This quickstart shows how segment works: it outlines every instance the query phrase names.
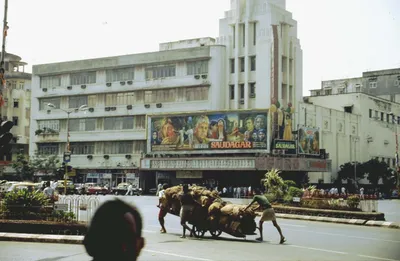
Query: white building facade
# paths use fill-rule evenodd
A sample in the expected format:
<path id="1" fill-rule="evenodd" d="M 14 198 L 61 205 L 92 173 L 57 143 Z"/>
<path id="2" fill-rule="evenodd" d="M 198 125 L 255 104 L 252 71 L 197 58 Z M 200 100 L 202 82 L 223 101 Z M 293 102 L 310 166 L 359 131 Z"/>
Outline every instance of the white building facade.
<path id="1" fill-rule="evenodd" d="M 71 165 L 78 170 L 78 174 L 97 182 L 121 182 L 139 173 L 141 159 L 146 157 L 146 115 L 170 114 L 186 112 L 244 110 L 268 110 L 273 99 L 286 106 L 291 102 L 295 107 L 302 95 L 302 52 L 297 35 L 297 24 L 285 7 L 285 0 L 231 0 L 231 8 L 220 21 L 220 36 L 215 40 L 211 38 L 201 38 L 160 44 L 160 51 L 155 52 L 33 66 L 32 91 L 32 106 L 30 154 L 56 154 L 61 156 L 66 149 L 67 131 L 67 111 L 85 105 L 90 108 L 86 113 L 80 112 L 70 114 L 70 137 L 72 156 Z M 55 105 L 56 109 L 47 108 L 49 103 Z M 154 173 L 151 167 L 145 171 Z"/>
<path id="2" fill-rule="evenodd" d="M 314 173 L 310 174 L 311 182 L 316 183 L 321 179 L 326 183 L 331 183 L 336 179 L 338 170 L 340 170 L 340 165 L 349 162 L 365 162 L 371 159 L 378 159 L 387 163 L 390 167 L 395 168 L 396 138 L 400 121 L 400 104 L 392 102 L 388 100 L 362 93 L 349 93 L 333 95 L 305 97 L 306 103 L 300 105 L 297 117 L 299 118 L 298 123 L 310 126 L 317 126 L 321 131 L 320 147 L 326 149 L 332 162 L 332 171 L 329 176 L 322 173 Z M 367 183 L 367 179 L 361 182 Z"/>
<path id="3" fill-rule="evenodd" d="M 2 92 L 4 103 L 0 108 L 0 118 L 4 121 L 12 121 L 14 124 L 10 132 L 13 134 L 14 138 L 11 142 L 12 146 L 11 152 L 5 155 L 0 155 L 0 166 L 4 166 L 2 173 L 5 178 L 7 178 L 15 174 L 15 170 L 11 166 L 11 162 L 16 159 L 17 153 L 21 153 L 28 155 L 29 136 L 31 89 L 31 74 L 25 72 L 25 67 L 26 63 L 22 61 L 21 57 L 10 53 L 6 53 L 4 66 L 5 68 L 6 88 Z"/>

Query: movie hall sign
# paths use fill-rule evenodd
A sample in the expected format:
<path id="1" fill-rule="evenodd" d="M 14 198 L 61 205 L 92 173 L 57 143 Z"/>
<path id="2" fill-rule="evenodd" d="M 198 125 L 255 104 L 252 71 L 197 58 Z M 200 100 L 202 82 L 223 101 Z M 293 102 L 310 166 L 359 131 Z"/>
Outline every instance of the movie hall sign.
<path id="1" fill-rule="evenodd" d="M 277 138 L 274 142 L 273 148 L 274 150 L 283 151 L 285 155 L 295 155 L 297 154 L 297 150 L 296 141 L 288 140 L 278 140 Z"/>
<path id="2" fill-rule="evenodd" d="M 192 169 L 205 170 L 205 169 L 212 170 L 242 170 L 255 169 L 255 158 L 249 159 L 242 158 L 240 159 L 189 159 L 167 160 L 143 159 L 141 168 L 144 169 L 148 168 L 149 169 L 177 170 Z"/>

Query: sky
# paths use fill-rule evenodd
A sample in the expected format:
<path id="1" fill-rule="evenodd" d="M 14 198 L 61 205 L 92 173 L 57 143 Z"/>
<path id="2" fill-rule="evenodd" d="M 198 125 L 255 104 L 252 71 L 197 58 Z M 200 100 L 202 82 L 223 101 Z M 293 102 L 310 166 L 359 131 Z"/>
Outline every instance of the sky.
<path id="1" fill-rule="evenodd" d="M 157 51 L 159 43 L 201 37 L 217 37 L 219 32 L 219 20 L 230 7 L 230 0 L 111 0 L 10 0 L 8 10 L 8 21 L 9 27 L 6 47 L 6 51 L 20 56 L 30 65 L 25 69 L 30 73 L 32 65 L 74 60 Z M 327 80 L 361 76 L 364 71 L 400 68 L 400 0 L 286 0 L 286 9 L 291 12 L 298 23 L 298 34 L 303 52 L 303 95 L 310 95 L 308 90 L 320 88 L 322 80 Z M 4 0 L 0 4 L 0 16 L 4 11 Z"/>

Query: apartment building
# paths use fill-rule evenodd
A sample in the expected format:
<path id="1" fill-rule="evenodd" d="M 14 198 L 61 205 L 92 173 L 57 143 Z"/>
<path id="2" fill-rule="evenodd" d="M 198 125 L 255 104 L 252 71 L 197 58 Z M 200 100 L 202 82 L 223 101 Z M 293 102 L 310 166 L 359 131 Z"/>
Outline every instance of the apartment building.
<path id="1" fill-rule="evenodd" d="M 15 170 L 11 166 L 11 162 L 16 159 L 16 155 L 21 152 L 28 155 L 29 136 L 30 114 L 31 78 L 31 74 L 24 71 L 27 64 L 22 61 L 21 57 L 10 53 L 6 53 L 4 61 L 6 83 L 6 87 L 2 92 L 4 103 L 0 108 L 0 118 L 4 121 L 11 121 L 15 124 L 11 130 L 11 132 L 15 138 L 11 141 L 12 149 L 10 153 L 3 155 L 0 154 L 0 165 L 2 168 L 0 175 L 6 178 L 15 174 Z"/>
<path id="2" fill-rule="evenodd" d="M 48 155 L 53 154 L 61 155 L 66 150 L 67 130 L 67 118 L 69 114 L 69 127 L 72 156 L 71 164 L 77 171 L 76 180 L 117 183 L 141 176 L 141 187 L 153 188 L 160 179 L 176 179 L 176 169 L 154 168 L 153 163 L 158 160 L 186 160 L 181 157 L 202 157 L 197 153 L 187 151 L 179 156 L 160 150 L 156 152 L 147 151 L 152 135 L 149 131 L 150 116 L 219 111 L 227 112 L 260 110 L 266 113 L 274 100 L 286 107 L 291 103 L 295 108 L 302 95 L 302 53 L 297 34 L 297 25 L 290 12 L 285 11 L 285 0 L 232 0 L 230 9 L 220 21 L 220 33 L 218 38 L 202 38 L 161 43 L 158 52 L 145 53 L 33 66 L 32 91 L 32 109 L 30 154 Z M 239 151 L 222 158 L 222 166 L 228 165 L 232 157 L 251 157 L 252 163 L 247 163 L 239 169 L 254 173 L 255 151 Z M 183 168 L 185 178 L 204 177 L 202 171 L 215 171 L 203 164 L 201 169 Z M 89 109 L 84 112 L 79 110 L 84 104 Z M 213 154 L 212 150 L 208 150 L 209 155 Z"/>
<path id="3" fill-rule="evenodd" d="M 392 102 L 400 102 L 400 68 L 395 68 L 393 69 L 363 72 L 361 77 L 349 78 L 333 80 L 322 81 L 321 89 L 311 90 L 311 96 L 318 96 L 339 94 L 355 92 L 361 92 L 386 99 Z"/>

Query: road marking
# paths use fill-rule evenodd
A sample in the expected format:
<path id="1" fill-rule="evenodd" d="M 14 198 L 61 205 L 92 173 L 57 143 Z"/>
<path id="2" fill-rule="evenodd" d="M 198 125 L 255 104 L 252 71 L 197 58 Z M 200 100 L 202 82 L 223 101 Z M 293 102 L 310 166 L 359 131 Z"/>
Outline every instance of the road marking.
<path id="1" fill-rule="evenodd" d="M 370 256 L 362 255 L 358 255 L 359 257 L 363 257 L 367 258 L 380 260 L 393 261 L 400 261 L 398 260 L 385 258 Z"/>
<path id="2" fill-rule="evenodd" d="M 149 233 L 156 233 L 156 231 L 146 230 L 142 230 L 142 232 Z"/>
<path id="3" fill-rule="evenodd" d="M 205 261 L 214 261 L 210 259 L 208 259 L 195 257 L 182 255 L 176 254 L 165 252 L 158 251 L 152 250 L 148 250 L 144 249 L 143 251 L 156 254 L 166 255 L 178 257 L 183 258 L 194 260 Z"/>
<path id="4" fill-rule="evenodd" d="M 321 251 L 326 252 L 340 254 L 345 255 L 349 253 L 336 251 L 331 250 L 316 248 L 302 246 L 294 245 L 286 245 L 289 246 L 299 248 L 301 248 L 311 250 Z"/>
<path id="5" fill-rule="evenodd" d="M 351 236 L 343 234 L 339 234 L 322 232 L 318 232 L 305 230 L 293 229 L 285 229 L 288 230 L 302 232 L 312 233 L 316 234 L 327 235 L 345 237 L 350 238 L 363 239 L 375 241 L 382 241 L 394 243 L 400 243 L 400 241 L 392 240 L 377 238 L 372 238 L 356 236 Z"/>

